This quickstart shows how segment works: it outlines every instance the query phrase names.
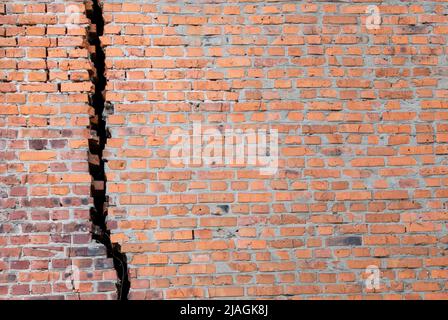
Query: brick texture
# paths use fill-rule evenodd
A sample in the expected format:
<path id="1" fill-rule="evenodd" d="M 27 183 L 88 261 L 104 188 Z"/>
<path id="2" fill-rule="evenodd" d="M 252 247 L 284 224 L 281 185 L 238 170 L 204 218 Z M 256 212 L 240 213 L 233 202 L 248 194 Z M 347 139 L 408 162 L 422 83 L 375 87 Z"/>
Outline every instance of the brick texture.
<path id="1" fill-rule="evenodd" d="M 90 194 L 91 179 L 88 168 L 89 115 L 93 114 L 87 98 L 93 90 L 89 72 L 93 72 L 86 43 L 88 20 L 83 13 L 76 25 L 66 26 L 68 4 L 64 1 L 0 1 L 0 205 L 0 298 L 13 299 L 114 299 L 116 274 L 103 246 L 92 241 L 90 231 L 89 211 L 92 205 Z M 83 2 L 78 2 L 81 14 L 85 11 Z"/>
<path id="2" fill-rule="evenodd" d="M 448 30 L 448 0 L 407 1 L 401 0 L 373 1 L 192 0 L 124 1 L 102 0 L 106 26 L 101 40 L 106 56 L 107 78 L 105 115 L 110 136 L 103 156 L 107 161 L 108 229 L 128 259 L 131 287 L 129 299 L 238 298 L 351 299 L 448 299 L 448 155 L 448 54 L 446 49 Z M 0 297 L 115 298 L 116 273 L 102 246 L 91 241 L 89 211 L 92 205 L 88 164 L 89 115 L 93 114 L 87 99 L 92 90 L 92 67 L 86 44 L 87 19 L 83 17 L 75 29 L 68 30 L 61 21 L 65 5 L 32 0 L 0 3 L 0 156 Z M 174 164 L 170 158 L 172 133 L 178 128 L 191 131 L 194 120 L 216 130 L 273 128 L 279 131 L 279 169 L 273 176 L 261 175 L 256 166 Z M 74 293 L 46 279 L 52 271 L 60 279 L 68 261 L 74 259 L 81 269 L 81 289 Z M 365 283 L 368 266 L 380 268 L 380 288 L 369 289 Z M 382 18 L 378 29 L 367 29 L 370 5 L 377 5 Z"/>
<path id="3" fill-rule="evenodd" d="M 339 2 L 333 1 L 140 1 L 124 4 L 104 0 L 105 34 L 102 40 L 106 50 L 108 86 L 107 97 L 112 109 L 108 119 L 111 136 L 106 151 L 112 235 L 128 256 L 131 275 L 131 298 L 266 298 L 279 297 L 302 298 L 447 298 L 448 261 L 446 257 L 448 188 L 447 33 L 448 14 L 446 1 L 385 1 L 381 4 L 370 1 Z M 260 128 L 268 125 L 279 130 L 279 171 L 273 176 L 261 176 L 256 168 L 221 166 L 176 166 L 171 163 L 169 136 L 177 128 L 191 130 L 192 121 L 200 121 L 205 126 L 219 128 Z M 365 288 L 365 267 L 376 264 L 381 271 L 381 289 L 371 290 Z M 366 7 L 373 4 L 379 5 L 383 25 L 377 30 L 366 29 Z"/>

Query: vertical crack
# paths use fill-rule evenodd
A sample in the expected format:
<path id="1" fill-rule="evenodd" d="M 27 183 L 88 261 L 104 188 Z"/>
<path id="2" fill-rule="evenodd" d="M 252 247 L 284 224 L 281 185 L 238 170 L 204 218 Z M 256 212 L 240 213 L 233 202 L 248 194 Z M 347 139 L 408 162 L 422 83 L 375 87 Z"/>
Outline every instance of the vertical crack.
<path id="1" fill-rule="evenodd" d="M 92 137 L 89 141 L 89 171 L 92 178 L 91 195 L 95 206 L 90 211 L 90 217 L 92 221 L 92 238 L 101 243 L 106 247 L 108 257 L 113 259 L 113 264 L 117 273 L 118 281 L 116 285 L 117 289 L 117 296 L 118 300 L 127 300 L 130 287 L 126 254 L 122 253 L 120 245 L 111 241 L 110 236 L 110 231 L 107 227 L 106 218 L 108 213 L 107 178 L 105 172 L 105 164 L 106 160 L 102 156 L 110 134 L 107 129 L 106 119 L 104 115 L 105 105 L 105 92 L 107 81 L 105 74 L 106 69 L 105 58 L 105 53 L 102 47 L 100 38 L 103 34 L 104 30 L 104 20 L 101 6 L 98 0 L 85 0 L 87 18 L 90 20 L 90 24 L 88 34 L 88 40 L 91 50 L 91 59 L 95 69 L 91 75 L 91 79 L 94 85 L 95 89 L 94 93 L 90 96 L 89 102 L 95 112 L 90 117 L 90 128 Z"/>

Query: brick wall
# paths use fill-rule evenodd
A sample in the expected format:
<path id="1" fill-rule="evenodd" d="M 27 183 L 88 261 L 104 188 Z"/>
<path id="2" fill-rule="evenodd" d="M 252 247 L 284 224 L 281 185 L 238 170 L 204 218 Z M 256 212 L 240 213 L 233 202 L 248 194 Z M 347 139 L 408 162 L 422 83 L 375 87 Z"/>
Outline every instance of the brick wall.
<path id="1" fill-rule="evenodd" d="M 91 178 L 88 163 L 89 116 L 94 113 L 89 105 L 88 97 L 93 88 L 89 73 L 93 71 L 86 44 L 88 20 L 85 16 L 85 8 L 82 2 L 77 2 L 82 14 L 69 25 L 65 24 L 73 11 L 67 10 L 69 5 L 63 1 L 22 1 L 0 1 L 0 232 L 0 299 L 46 298 L 51 299 L 114 299 L 116 273 L 103 245 L 92 242 L 91 235 L 90 209 L 93 203 L 90 197 Z"/>
<path id="2" fill-rule="evenodd" d="M 448 162 L 447 61 L 448 5 L 443 1 L 388 1 L 380 2 L 292 1 L 141 1 L 123 4 L 104 0 L 105 34 L 102 40 L 105 46 L 108 72 L 107 98 L 114 110 L 107 120 L 111 134 L 106 151 L 112 235 L 128 256 L 131 279 L 131 298 L 276 297 L 313 298 L 447 298 L 447 249 Z M 191 132 L 194 121 L 200 121 L 204 128 L 260 128 L 268 126 L 279 130 L 279 170 L 273 176 L 262 176 L 255 166 L 197 165 L 174 165 L 170 158 L 170 136 L 177 127 Z M 369 291 L 364 285 L 365 267 L 376 264 L 381 271 L 381 289 Z M 366 5 L 378 4 L 383 22 L 379 29 L 366 29 Z"/>
<path id="3" fill-rule="evenodd" d="M 107 78 L 105 113 L 109 136 L 104 154 L 109 203 L 107 220 L 113 243 L 119 243 L 128 261 L 132 299 L 217 298 L 342 298 L 427 299 L 448 298 L 447 222 L 448 218 L 448 69 L 447 65 L 448 1 L 261 1 L 251 0 L 123 1 L 103 0 L 104 34 L 101 38 L 106 56 Z M 28 2 L 24 13 L 20 3 L 3 6 L 0 44 L 1 88 L 0 148 L 6 163 L 0 165 L 1 216 L 0 255 L 0 296 L 25 296 L 46 272 L 46 265 L 36 268 L 42 259 L 25 253 L 29 247 L 56 255 L 45 260 L 60 258 L 67 262 L 70 247 L 77 246 L 76 260 L 85 261 L 85 295 L 113 298 L 116 275 L 103 249 L 89 238 L 90 181 L 87 157 L 91 109 L 86 98 L 93 84 L 86 71 L 92 67 L 85 49 L 85 29 L 70 35 L 54 21 L 19 23 L 39 7 Z M 186 136 L 194 134 L 194 124 L 223 133 L 229 129 L 278 130 L 278 169 L 273 175 L 262 175 L 258 164 L 176 163 L 171 156 L 177 140 L 172 137 L 180 128 Z M 369 288 L 365 281 L 378 269 L 380 288 Z M 43 71 L 47 65 L 49 76 L 30 82 L 29 76 Z M 47 141 L 45 150 L 36 150 L 36 136 Z M 27 261 L 32 264 L 19 271 L 14 261 Z M 63 230 L 40 230 L 54 224 Z M 58 21 L 63 8 L 50 15 Z M 43 65 L 32 70 L 34 60 Z M 41 48 L 41 54 L 33 57 L 34 50 Z M 55 240 L 65 234 L 64 242 Z"/>

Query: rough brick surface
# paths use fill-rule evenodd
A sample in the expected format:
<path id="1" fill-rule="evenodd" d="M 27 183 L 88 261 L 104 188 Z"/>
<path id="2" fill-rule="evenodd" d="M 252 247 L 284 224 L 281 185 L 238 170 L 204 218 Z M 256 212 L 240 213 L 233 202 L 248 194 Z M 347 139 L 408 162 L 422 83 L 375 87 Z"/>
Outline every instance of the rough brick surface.
<path id="1" fill-rule="evenodd" d="M 89 132 L 89 116 L 92 112 L 87 99 L 93 89 L 89 73 L 92 69 L 86 44 L 86 38 L 88 21 L 83 13 L 77 23 L 69 28 L 65 25 L 67 4 L 61 1 L 0 1 L 0 212 L 0 298 L 13 299 L 39 298 L 56 299 L 113 299 L 115 295 L 115 285 L 116 275 L 112 265 L 112 260 L 107 258 L 103 246 L 92 241 L 90 231 L 89 211 L 92 205 L 90 194 L 91 178 L 89 174 L 87 157 Z M 82 1 L 78 3 L 82 14 L 85 7 Z M 74 284 L 79 278 L 79 286 Z"/>
<path id="2" fill-rule="evenodd" d="M 111 105 L 108 123 L 112 137 L 107 146 L 110 225 L 114 239 L 128 256 L 131 275 L 131 298 L 218 298 L 227 297 L 362 298 L 447 298 L 447 241 L 448 169 L 447 54 L 446 50 L 448 14 L 446 1 L 385 1 L 379 7 L 383 24 L 376 30 L 366 29 L 366 9 L 373 1 L 140 1 L 123 4 L 104 0 L 105 34 L 102 40 L 106 50 L 108 73 L 107 99 Z M 176 166 L 170 160 L 170 134 L 177 128 L 191 130 L 193 121 L 201 121 L 203 125 L 220 129 L 273 127 L 279 130 L 280 170 L 273 176 L 261 176 L 255 167 L 205 166 Z M 368 265 L 377 265 L 381 271 L 381 289 L 369 290 L 364 284 Z"/>
<path id="3" fill-rule="evenodd" d="M 448 31 L 448 0 L 327 1 L 191 0 L 126 1 L 102 0 L 106 25 L 102 42 L 107 57 L 106 119 L 110 134 L 105 152 L 109 205 L 108 226 L 112 231 L 112 242 L 120 243 L 130 271 L 130 299 L 232 298 L 363 299 L 448 299 L 448 213 L 448 57 L 446 48 Z M 86 42 L 87 19 L 84 15 L 70 31 L 64 23 L 66 4 L 40 0 L 0 1 L 0 298 L 115 298 L 116 274 L 103 246 L 91 241 L 89 211 L 92 206 L 87 152 L 90 120 L 94 113 L 87 100 L 92 91 L 92 67 Z M 170 160 L 172 132 L 180 128 L 191 132 L 193 121 L 200 121 L 204 129 L 273 128 L 279 131 L 279 169 L 273 176 L 261 175 L 257 166 L 199 165 L 177 165 Z M 81 286 L 77 293 L 66 288 L 64 270 L 71 260 L 81 269 Z M 365 284 L 368 266 L 377 266 L 380 271 L 380 289 L 369 289 Z M 369 5 L 377 5 L 382 18 L 379 29 L 367 29 Z"/>

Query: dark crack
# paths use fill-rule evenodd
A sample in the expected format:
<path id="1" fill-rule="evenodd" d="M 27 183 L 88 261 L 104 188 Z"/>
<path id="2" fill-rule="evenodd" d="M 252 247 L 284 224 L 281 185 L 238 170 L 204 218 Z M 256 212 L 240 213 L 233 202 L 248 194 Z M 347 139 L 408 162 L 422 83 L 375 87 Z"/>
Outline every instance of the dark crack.
<path id="1" fill-rule="evenodd" d="M 94 206 L 90 211 L 90 215 L 92 223 L 92 238 L 101 243 L 106 247 L 108 257 L 113 259 L 113 264 L 117 273 L 118 281 L 116 285 L 117 289 L 117 300 L 127 300 L 130 287 L 126 254 L 122 253 L 120 245 L 112 242 L 110 238 L 110 231 L 107 227 L 106 218 L 108 214 L 108 205 L 109 199 L 107 195 L 107 181 L 105 171 L 105 160 L 103 157 L 103 152 L 107 143 L 108 135 L 106 120 L 104 115 L 106 103 L 105 98 L 105 92 L 107 81 L 105 74 L 106 69 L 105 58 L 105 53 L 102 47 L 100 38 L 103 34 L 104 30 L 104 20 L 101 6 L 98 0 L 85 0 L 86 9 L 86 13 L 90 23 L 88 34 L 88 41 L 91 47 L 95 48 L 94 52 L 91 52 L 91 59 L 95 69 L 91 76 L 91 79 L 95 87 L 95 91 L 90 97 L 90 104 L 93 108 L 96 114 L 90 116 L 90 128 L 92 137 L 89 141 L 89 171 L 92 178 L 91 194 L 94 202 Z"/>

